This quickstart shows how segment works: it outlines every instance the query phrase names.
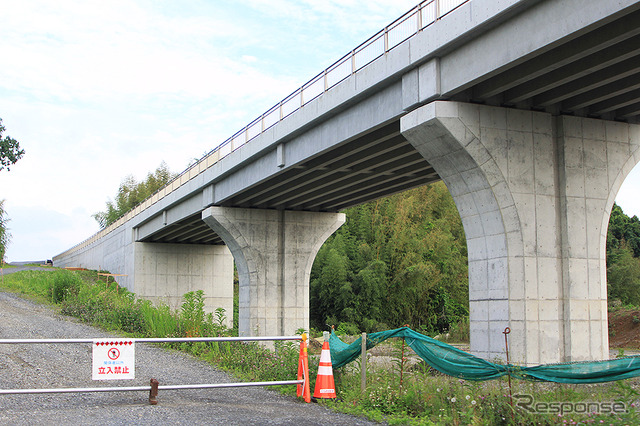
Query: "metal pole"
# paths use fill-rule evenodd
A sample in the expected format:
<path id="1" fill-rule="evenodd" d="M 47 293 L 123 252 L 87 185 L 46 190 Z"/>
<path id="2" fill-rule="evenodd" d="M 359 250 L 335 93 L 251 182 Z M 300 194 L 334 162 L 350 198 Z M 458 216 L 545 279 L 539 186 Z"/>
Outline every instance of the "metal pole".
<path id="1" fill-rule="evenodd" d="M 152 343 L 175 342 L 211 342 L 234 341 L 259 341 L 282 340 L 301 340 L 300 336 L 256 336 L 252 337 L 198 337 L 176 338 L 139 338 L 127 339 L 137 343 Z M 48 344 L 71 343 L 92 343 L 96 340 L 106 340 L 113 339 L 121 340 L 127 338 L 117 337 L 105 337 L 103 338 L 89 339 L 85 338 L 81 339 L 0 339 L 0 344 Z"/>
<path id="2" fill-rule="evenodd" d="M 63 393 L 77 393 L 100 392 L 116 392 L 139 391 L 152 391 L 153 385 L 146 386 L 122 387 L 77 388 L 31 389 L 18 389 L 0 390 L 0 395 L 7 394 L 40 394 Z M 157 390 L 173 390 L 218 388 L 241 387 L 270 386 L 291 385 L 303 384 L 304 380 L 293 380 L 289 381 L 257 382 L 231 383 L 205 384 L 177 385 L 159 385 Z"/>
<path id="3" fill-rule="evenodd" d="M 361 392 L 364 393 L 366 389 L 366 368 L 367 364 L 366 339 L 366 334 L 364 331 L 361 336 L 361 388 Z"/>
<path id="4" fill-rule="evenodd" d="M 509 360 L 509 355 L 508 340 L 507 336 L 510 332 L 510 328 L 506 327 L 503 333 L 505 337 L 506 363 L 507 361 L 507 373 L 508 379 L 509 393 L 510 403 L 513 408 L 511 377 L 509 370 L 510 361 Z"/>
<path id="5" fill-rule="evenodd" d="M 400 367 L 401 368 L 400 375 L 400 386 L 402 389 L 403 383 L 403 375 L 405 356 L 404 358 L 405 342 L 405 337 L 403 337 L 402 340 L 401 358 L 401 362 Z"/>

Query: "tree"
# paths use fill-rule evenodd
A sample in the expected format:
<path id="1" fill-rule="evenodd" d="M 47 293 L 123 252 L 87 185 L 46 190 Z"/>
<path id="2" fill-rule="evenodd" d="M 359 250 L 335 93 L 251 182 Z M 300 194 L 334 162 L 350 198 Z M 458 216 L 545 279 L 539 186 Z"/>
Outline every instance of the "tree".
<path id="1" fill-rule="evenodd" d="M 6 213 L 4 209 L 4 204 L 5 200 L 0 200 L 0 264 L 4 263 L 4 259 L 6 251 L 6 246 L 7 248 L 10 238 L 6 224 L 10 220 L 6 217 Z"/>
<path id="2" fill-rule="evenodd" d="M 609 221 L 606 247 L 608 296 L 610 300 L 620 300 L 623 304 L 640 305 L 640 222 L 637 216 L 630 217 L 625 214 L 619 205 L 614 204 Z"/>
<path id="3" fill-rule="evenodd" d="M 640 306 L 640 259 L 634 257 L 632 249 L 628 246 L 627 242 L 623 240 L 619 247 L 611 250 L 607 257 L 608 268 L 607 272 L 608 282 L 608 297 L 612 300 L 620 300 L 623 304 Z"/>
<path id="4" fill-rule="evenodd" d="M 5 128 L 2 123 L 2 119 L 0 117 L 0 171 L 5 168 L 9 171 L 9 166 L 15 164 L 19 159 L 23 157 L 25 151 L 21 149 L 18 141 L 8 136 L 3 137 L 2 134 L 5 130 Z"/>
<path id="5" fill-rule="evenodd" d="M 96 213 L 92 216 L 99 224 L 103 229 L 115 222 L 122 216 L 159 190 L 175 177 L 175 174 L 171 173 L 164 160 L 154 173 L 148 173 L 146 180 L 138 183 L 132 175 L 126 176 L 121 183 L 114 201 L 109 200 L 106 204 L 106 210 Z"/>
<path id="6" fill-rule="evenodd" d="M 3 137 L 2 135 L 5 130 L 5 128 L 0 117 L 0 171 L 5 168 L 9 171 L 9 166 L 13 165 L 24 155 L 25 151 L 20 148 L 18 141 L 8 136 Z M 0 200 L 0 265 L 4 260 L 5 252 L 10 239 L 10 235 L 6 225 L 9 220 L 4 209 L 4 204 L 5 200 Z"/>
<path id="7" fill-rule="evenodd" d="M 429 332 L 441 332 L 468 314 L 468 287 L 466 241 L 460 218 L 452 198 L 443 183 L 436 183 L 347 209 L 347 222 L 322 246 L 315 260 L 311 273 L 310 302 L 311 307 L 310 320 L 315 327 L 324 328 L 326 324 L 352 324 L 361 330 L 369 332 L 408 324 L 417 329 Z"/>
<path id="8" fill-rule="evenodd" d="M 623 211 L 621 207 L 614 203 L 610 217 L 607 235 L 607 252 L 620 247 L 624 240 L 633 252 L 634 257 L 640 257 L 640 221 L 637 216 L 629 217 Z"/>

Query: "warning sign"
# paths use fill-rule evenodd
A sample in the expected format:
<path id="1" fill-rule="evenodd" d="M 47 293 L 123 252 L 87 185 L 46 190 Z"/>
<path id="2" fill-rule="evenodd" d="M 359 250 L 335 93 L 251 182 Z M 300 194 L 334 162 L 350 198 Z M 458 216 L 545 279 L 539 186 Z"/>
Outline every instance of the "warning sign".
<path id="1" fill-rule="evenodd" d="M 93 344 L 93 353 L 92 376 L 92 380 L 110 380 L 135 379 L 135 342 L 131 339 L 94 339 Z"/>

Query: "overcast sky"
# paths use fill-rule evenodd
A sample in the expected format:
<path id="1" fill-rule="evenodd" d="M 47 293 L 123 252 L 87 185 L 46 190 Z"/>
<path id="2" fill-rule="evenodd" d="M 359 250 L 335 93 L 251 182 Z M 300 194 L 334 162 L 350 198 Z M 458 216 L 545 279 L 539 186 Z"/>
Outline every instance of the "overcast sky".
<path id="1" fill-rule="evenodd" d="M 123 178 L 131 174 L 139 181 L 165 161 L 173 172 L 179 172 L 241 128 L 374 33 L 417 4 L 417 0 L 190 0 L 178 1 L 142 0 L 134 1 L 0 0 L 0 113 L 7 135 L 18 140 L 27 153 L 10 171 L 0 171 L 0 200 L 4 198 L 12 240 L 7 253 L 8 261 L 46 260 L 96 233 L 99 227 L 91 215 L 105 208 L 106 201 L 114 197 Z M 640 216 L 640 198 L 635 193 L 640 186 L 640 170 L 635 170 L 617 197 L 626 214 Z"/>

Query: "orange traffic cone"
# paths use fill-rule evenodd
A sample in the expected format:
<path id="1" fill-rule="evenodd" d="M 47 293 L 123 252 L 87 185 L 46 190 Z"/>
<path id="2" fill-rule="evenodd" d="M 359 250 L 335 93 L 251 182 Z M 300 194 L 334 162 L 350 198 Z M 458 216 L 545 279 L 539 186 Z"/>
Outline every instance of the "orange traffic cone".
<path id="1" fill-rule="evenodd" d="M 310 390 L 309 376 L 308 363 L 308 351 L 306 345 L 306 334 L 303 333 L 301 336 L 301 340 L 297 380 L 305 380 L 302 384 L 297 385 L 297 397 L 303 397 L 305 402 L 309 403 L 311 401 Z"/>
<path id="2" fill-rule="evenodd" d="M 314 398 L 336 398 L 335 388 L 330 353 L 330 349 L 328 341 L 324 341 L 321 354 L 317 378 L 314 391 Z"/>

